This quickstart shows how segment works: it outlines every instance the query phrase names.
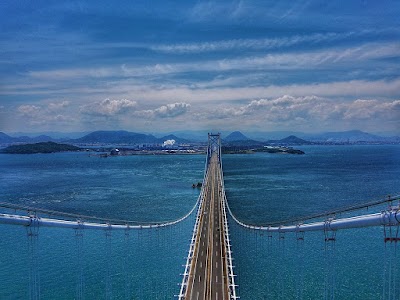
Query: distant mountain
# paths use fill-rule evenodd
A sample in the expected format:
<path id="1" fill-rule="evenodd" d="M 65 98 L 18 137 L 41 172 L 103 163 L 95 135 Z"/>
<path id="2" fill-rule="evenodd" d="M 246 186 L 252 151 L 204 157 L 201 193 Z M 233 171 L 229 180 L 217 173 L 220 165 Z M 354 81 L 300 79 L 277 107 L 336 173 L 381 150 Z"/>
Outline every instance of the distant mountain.
<path id="1" fill-rule="evenodd" d="M 34 137 L 26 136 L 13 137 L 6 134 L 2 132 L 0 132 L 0 143 L 4 144 L 11 143 L 28 143 L 47 142 L 51 141 L 53 142 L 58 140 L 52 138 L 52 137 L 46 135 L 42 135 Z"/>
<path id="2" fill-rule="evenodd" d="M 251 140 L 239 131 L 235 131 L 231 133 L 226 137 L 223 140 L 227 142 L 242 141 L 246 141 Z"/>
<path id="3" fill-rule="evenodd" d="M 368 133 L 358 130 L 350 130 L 352 131 L 336 132 L 328 132 L 312 136 L 308 138 L 313 141 L 333 143 L 343 143 L 347 142 L 352 143 L 358 143 L 362 142 L 369 143 L 380 142 L 384 143 L 389 142 L 394 142 L 398 141 L 398 137 L 384 137 Z"/>
<path id="4" fill-rule="evenodd" d="M 12 143 L 14 140 L 14 138 L 2 132 L 0 132 L 0 143 L 6 144 L 7 143 Z"/>
<path id="5" fill-rule="evenodd" d="M 248 132 L 247 136 L 252 139 L 262 141 L 275 140 L 279 140 L 287 137 L 293 135 L 304 139 L 305 133 L 301 132 L 289 131 L 272 131 L 270 132 Z"/>
<path id="6" fill-rule="evenodd" d="M 178 144 L 190 143 L 190 141 L 189 140 L 178 137 L 176 135 L 170 134 L 171 135 L 164 136 L 158 139 L 160 143 L 162 143 L 167 140 L 176 140 L 174 141 Z"/>
<path id="7" fill-rule="evenodd" d="M 226 150 L 237 147 L 245 149 L 251 149 L 249 148 L 259 147 L 263 145 L 263 142 L 258 141 L 250 139 L 240 132 L 236 131 L 231 133 L 228 136 L 223 139 L 222 140 L 222 145 L 224 150 Z"/>
<path id="8" fill-rule="evenodd" d="M 240 132 L 239 131 L 235 131 L 230 134 L 225 138 L 223 140 L 223 144 L 227 146 L 260 146 L 266 144 L 270 144 L 293 145 L 299 145 L 312 144 L 311 142 L 304 140 L 293 135 L 291 135 L 285 138 L 277 140 L 269 140 L 265 142 L 253 140 L 247 137 Z"/>
<path id="9" fill-rule="evenodd" d="M 279 140 L 268 140 L 267 143 L 272 144 L 291 145 L 303 145 L 312 144 L 312 143 L 303 139 L 297 137 L 293 135 L 291 135 L 287 137 Z"/>
<path id="10" fill-rule="evenodd" d="M 128 144 L 155 143 L 159 143 L 159 139 L 158 139 L 152 135 L 148 135 L 144 134 L 125 131 L 96 131 L 82 137 L 78 139 L 72 140 L 76 143 L 96 143 L 119 144 Z"/>
<path id="11" fill-rule="evenodd" d="M 158 138 L 150 134 L 146 134 L 124 131 L 95 131 L 84 136 L 78 139 L 72 140 L 73 142 L 78 143 L 93 143 L 116 144 L 161 144 L 167 140 L 175 140 L 176 144 L 187 143 L 190 141 L 180 138 L 174 135 L 169 135 Z"/>
<path id="12" fill-rule="evenodd" d="M 57 140 L 52 138 L 52 137 L 45 135 L 41 135 L 36 137 L 31 138 L 31 141 L 36 143 L 41 142 L 46 142 L 53 141 L 53 142 Z"/>
<path id="13" fill-rule="evenodd" d="M 14 133 L 11 135 L 0 131 L 0 144 L 4 145 L 22 143 L 53 142 L 82 143 L 123 144 L 161 144 L 166 140 L 175 140 L 177 144 L 196 142 L 207 142 L 207 131 L 182 131 L 164 135 L 160 133 L 156 136 L 149 134 L 122 131 L 97 131 L 89 133 L 82 133 L 84 136 L 79 137 L 79 133 L 71 133 L 75 139 L 71 139 L 67 138 L 70 133 L 59 133 L 55 136 L 47 134 L 43 134 L 36 136 L 32 133 L 27 133 L 20 137 Z M 267 132 L 253 132 L 245 135 L 239 131 L 230 132 L 222 132 L 221 134 L 226 137 L 222 139 L 223 144 L 235 146 L 245 145 L 249 146 L 254 145 L 259 145 L 267 142 L 271 143 L 290 144 L 296 145 L 314 143 L 328 144 L 359 143 L 393 143 L 400 144 L 400 136 L 381 136 L 357 130 L 340 132 L 329 132 L 314 134 L 309 134 L 298 132 L 283 131 Z"/>
<path id="14" fill-rule="evenodd" d="M 185 131 L 180 131 L 168 132 L 168 135 L 172 134 L 188 141 L 197 142 L 207 142 L 207 131 L 200 131 L 202 130 L 196 131 L 189 130 Z M 158 134 L 159 137 L 163 136 L 162 134 Z M 164 133 L 164 135 L 167 135 L 167 133 Z"/>
<path id="15" fill-rule="evenodd" d="M 251 138 L 262 141 L 274 141 L 283 139 L 288 136 L 295 136 L 301 139 L 308 141 L 322 143 L 400 143 L 400 136 L 381 136 L 376 134 L 372 134 L 358 130 L 351 130 L 349 131 L 334 132 L 314 133 L 293 132 L 287 131 L 259 132 L 252 132 L 247 135 Z"/>
<path id="16" fill-rule="evenodd" d="M 43 132 L 32 133 L 30 132 L 12 132 L 8 133 L 10 136 L 15 137 L 27 136 L 28 137 L 33 138 L 44 135 L 45 136 L 49 136 L 56 140 L 66 140 L 79 138 L 90 133 L 92 131 L 86 132 L 67 132 L 49 131 L 45 131 Z"/>

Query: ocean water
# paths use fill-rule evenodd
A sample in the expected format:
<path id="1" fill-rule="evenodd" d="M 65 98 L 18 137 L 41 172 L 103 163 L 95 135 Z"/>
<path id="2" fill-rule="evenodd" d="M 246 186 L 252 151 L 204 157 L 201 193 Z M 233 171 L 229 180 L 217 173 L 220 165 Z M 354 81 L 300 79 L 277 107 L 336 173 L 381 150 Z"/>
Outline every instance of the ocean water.
<path id="1" fill-rule="evenodd" d="M 388 195 L 398 195 L 400 187 L 400 146 L 368 146 L 310 146 L 300 148 L 307 154 L 299 156 L 263 154 L 245 155 L 227 155 L 223 157 L 225 184 L 229 205 L 237 218 L 246 223 L 260 225 L 311 215 L 373 200 L 383 199 Z M 372 228 L 337 231 L 335 244 L 325 242 L 324 232 L 306 233 L 303 241 L 297 239 L 295 234 L 287 234 L 281 238 L 276 234 L 269 236 L 256 231 L 243 229 L 231 220 L 231 236 L 236 268 L 238 292 L 242 299 L 323 299 L 331 294 L 325 288 L 325 281 L 334 281 L 334 299 L 400 299 L 400 284 L 391 289 L 391 298 L 389 298 L 388 283 L 389 269 L 393 270 L 389 276 L 399 276 L 400 258 L 397 254 L 398 250 L 394 244 L 385 244 L 383 228 Z M 366 214 L 379 211 L 388 207 L 384 205 L 377 208 L 357 212 Z M 344 214 L 337 217 L 344 217 L 352 214 Z M 298 296 L 301 290 L 303 298 Z M 393 271 L 395 265 L 397 272 Z"/>
<path id="2" fill-rule="evenodd" d="M 198 190 L 190 188 L 194 182 L 202 181 L 204 170 L 204 157 L 198 155 L 178 156 L 161 155 L 132 156 L 101 158 L 97 156 L 91 156 L 87 153 L 57 153 L 55 154 L 10 155 L 0 154 L 0 188 L 2 192 L 2 197 L 1 201 L 67 212 L 113 219 L 132 220 L 147 222 L 152 221 L 163 221 L 173 219 L 186 214 L 193 206 L 197 198 Z"/>
<path id="3" fill-rule="evenodd" d="M 246 223 L 264 224 L 310 215 L 372 200 L 381 199 L 388 195 L 393 195 L 400 192 L 400 145 L 357 145 L 353 146 L 304 146 L 299 148 L 307 154 L 303 155 L 278 155 L 259 153 L 252 155 L 223 155 L 223 166 L 228 200 L 231 208 L 236 216 Z"/>
<path id="4" fill-rule="evenodd" d="M 41 155 L 0 155 L 0 186 L 2 193 L 1 201 L 105 218 L 131 220 L 142 222 L 174 220 L 184 215 L 195 205 L 199 192 L 190 185 L 203 179 L 204 155 L 136 156 L 104 158 L 90 156 L 86 153 L 61 153 Z M 397 144 L 374 146 L 309 146 L 300 148 L 307 153 L 301 156 L 260 153 L 251 155 L 224 155 L 222 159 L 228 200 L 233 213 L 242 221 L 253 224 L 266 224 L 377 199 L 399 192 L 400 148 Z M 172 299 L 178 292 L 190 238 L 194 220 L 192 216 L 179 226 L 161 229 L 114 232 L 108 237 L 102 232 L 85 230 L 81 239 L 73 230 L 44 228 L 39 229 L 39 255 L 37 271 L 41 282 L 40 299 L 77 299 L 78 286 L 83 283 L 85 299 L 106 299 L 106 295 L 116 299 Z M 394 250 L 383 244 L 383 228 L 362 229 L 338 232 L 334 251 L 327 251 L 323 233 L 306 234 L 303 244 L 288 234 L 283 240 L 276 236 L 271 237 L 241 228 L 230 220 L 239 296 L 243 299 L 294 299 L 301 289 L 304 299 L 324 299 L 324 280 L 335 278 L 335 299 L 380 299 L 384 286 L 384 278 L 390 262 L 398 264 L 398 258 L 393 258 Z M 29 244 L 25 228 L 0 225 L 0 299 L 27 299 L 29 295 L 29 269 L 32 260 L 28 250 Z"/>

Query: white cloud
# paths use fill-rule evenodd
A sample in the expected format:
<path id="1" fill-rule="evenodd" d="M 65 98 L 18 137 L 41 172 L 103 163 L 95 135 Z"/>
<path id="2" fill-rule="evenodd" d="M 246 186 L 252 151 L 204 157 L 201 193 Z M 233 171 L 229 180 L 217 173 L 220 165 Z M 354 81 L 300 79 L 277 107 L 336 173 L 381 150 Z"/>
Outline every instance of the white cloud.
<path id="1" fill-rule="evenodd" d="M 69 105 L 69 101 L 63 101 L 59 102 L 43 103 L 37 105 L 26 104 L 18 106 L 16 110 L 19 118 L 21 119 L 16 119 L 19 123 L 23 123 L 27 126 L 42 126 L 48 129 L 55 129 L 52 127 L 45 127 L 48 126 L 55 126 L 70 125 L 74 120 L 74 116 L 70 112 L 65 110 Z"/>
<path id="2" fill-rule="evenodd" d="M 395 119 L 400 120 L 400 100 L 396 100 L 391 102 L 382 102 L 375 99 L 369 100 L 358 99 L 347 106 L 346 110 L 344 113 L 343 118 L 346 120 L 362 119 L 380 118 Z"/>
<path id="3" fill-rule="evenodd" d="M 252 100 L 249 104 L 233 108 L 232 107 L 219 110 L 220 111 L 219 116 L 223 116 L 227 117 L 232 116 L 258 116 L 262 115 L 263 119 L 280 122 L 292 119 L 310 117 L 312 110 L 316 105 L 320 105 L 326 101 L 324 99 L 314 96 L 295 97 L 287 95 L 274 99 L 266 99 Z"/>
<path id="4" fill-rule="evenodd" d="M 154 111 L 155 115 L 159 117 L 165 118 L 174 117 L 181 115 L 187 112 L 190 106 L 190 104 L 181 102 L 179 103 L 168 104 L 160 107 L 155 110 Z"/>
<path id="5" fill-rule="evenodd" d="M 18 110 L 20 118 L 16 118 L 20 124 L 33 125 L 43 128 L 51 128 L 55 126 L 88 126 L 92 129 L 121 127 L 125 129 L 148 130 L 149 126 L 154 130 L 168 129 L 172 130 L 188 128 L 218 128 L 223 130 L 239 126 L 244 129 L 255 128 L 262 130 L 295 130 L 304 131 L 341 130 L 357 129 L 379 131 L 385 130 L 398 131 L 398 121 L 400 117 L 400 100 L 391 100 L 375 98 L 350 100 L 310 95 L 300 96 L 284 95 L 279 97 L 260 98 L 244 102 L 198 103 L 194 106 L 184 102 L 178 102 L 161 105 L 152 109 L 140 109 L 145 102 L 136 104 L 120 100 L 116 102 L 104 100 L 96 103 L 102 106 L 95 111 L 92 110 L 79 117 L 79 112 L 82 108 L 70 105 L 65 110 L 55 113 L 47 109 L 45 105 L 21 105 Z M 94 106 L 93 101 L 86 108 Z M 127 109 L 123 108 L 127 105 Z"/>
<path id="6" fill-rule="evenodd" d="M 48 114 L 48 115 L 56 113 L 61 111 L 64 109 L 69 106 L 70 102 L 68 101 L 62 101 L 60 102 L 51 102 L 46 104 L 34 105 L 27 104 L 18 106 L 17 111 L 20 115 L 27 117 L 32 117 L 32 118 Z"/>
<path id="7" fill-rule="evenodd" d="M 288 37 L 257 39 L 237 39 L 208 42 L 196 43 L 189 43 L 166 45 L 155 45 L 150 48 L 153 50 L 171 53 L 195 53 L 221 51 L 238 50 L 252 49 L 253 50 L 266 50 L 292 46 L 307 43 L 318 43 L 328 41 L 334 41 L 340 39 L 344 39 L 356 35 L 356 32 L 337 33 L 331 32 L 323 34 L 319 33 L 308 35 L 296 35 Z"/>
<path id="8" fill-rule="evenodd" d="M 80 112 L 84 114 L 102 116 L 113 116 L 126 113 L 133 110 L 137 106 L 137 102 L 132 100 L 124 99 L 118 100 L 106 99 L 98 102 L 94 102 L 80 106 Z"/>
<path id="9" fill-rule="evenodd" d="M 90 101 L 94 97 L 101 97 L 104 95 L 110 95 L 113 99 L 134 98 L 143 102 L 152 103 L 152 105 L 162 104 L 171 99 L 177 102 L 186 102 L 189 98 L 191 103 L 205 103 L 214 104 L 228 101 L 270 98 L 278 98 L 285 94 L 291 95 L 294 97 L 313 95 L 320 97 L 335 98 L 393 99 L 398 99 L 400 88 L 400 78 L 392 80 L 361 80 L 339 81 L 320 83 L 296 84 L 240 86 L 235 77 L 225 80 L 218 80 L 205 81 L 200 84 L 193 85 L 187 85 L 170 83 L 159 85 L 147 82 L 139 82 L 135 79 L 129 79 L 117 81 L 107 82 L 107 85 L 100 83 L 94 86 L 80 86 L 43 91 L 32 93 L 35 95 L 57 95 L 60 97 L 67 97 L 75 102 L 86 103 L 92 103 L 81 105 L 83 110 L 92 111 L 96 109 L 89 106 L 99 106 L 101 101 L 94 103 Z M 240 76 L 243 80 L 241 81 L 246 81 L 246 77 Z"/>
<path id="10" fill-rule="evenodd" d="M 383 101 L 375 99 L 366 100 L 340 101 L 314 96 L 305 96 L 295 97 L 286 95 L 281 97 L 270 99 L 263 99 L 253 100 L 244 105 L 219 105 L 212 111 L 210 110 L 196 113 L 196 118 L 201 121 L 210 122 L 218 122 L 223 119 L 226 124 L 245 124 L 252 127 L 259 126 L 280 126 L 283 128 L 302 128 L 298 130 L 308 129 L 314 131 L 323 128 L 333 128 L 347 124 L 353 124 L 357 126 L 368 120 L 368 124 L 374 124 L 378 126 L 389 126 L 388 124 L 400 118 L 400 100 L 388 101 Z M 353 129 L 357 127 L 349 127 Z"/>
<path id="11" fill-rule="evenodd" d="M 153 110 L 146 110 L 138 111 L 135 113 L 136 115 L 148 118 L 173 118 L 184 114 L 189 110 L 190 106 L 190 104 L 182 102 L 178 102 L 180 103 L 175 103 L 164 105 Z"/>
<path id="12" fill-rule="evenodd" d="M 235 18 L 238 14 L 238 10 L 240 12 L 241 2 L 235 1 L 229 3 L 214 1 L 198 1 L 193 7 L 190 12 L 188 16 L 188 21 L 193 22 L 218 22 L 227 19 Z"/>
<path id="13" fill-rule="evenodd" d="M 30 77 L 38 79 L 46 79 L 59 80 L 82 78 L 134 77 L 139 76 L 148 76 L 192 72 L 216 72 L 236 70 L 246 71 L 267 70 L 285 70 L 308 69 L 325 67 L 340 68 L 342 63 L 346 63 L 344 67 L 348 68 L 348 63 L 351 63 L 353 68 L 356 63 L 364 64 L 369 61 L 379 59 L 398 56 L 400 52 L 400 43 L 394 42 L 392 43 L 369 43 L 354 47 L 346 48 L 335 47 L 328 49 L 297 52 L 288 52 L 272 53 L 265 55 L 243 57 L 231 59 L 225 59 L 201 61 L 196 61 L 188 63 L 171 63 L 157 64 L 145 66 L 130 66 L 126 64 L 99 68 L 54 70 L 48 71 L 36 71 L 28 73 Z"/>
<path id="14" fill-rule="evenodd" d="M 47 109 L 50 111 L 55 112 L 63 109 L 69 106 L 70 104 L 70 102 L 65 100 L 64 101 L 52 103 L 50 103 L 47 105 Z"/>
<path id="15" fill-rule="evenodd" d="M 33 117 L 37 116 L 41 109 L 39 106 L 33 105 L 20 105 L 17 109 L 18 113 L 23 116 L 28 117 Z"/>
<path id="16" fill-rule="evenodd" d="M 391 43 L 385 44 L 370 43 L 359 46 L 348 48 L 336 48 L 325 50 L 319 50 L 298 52 L 278 53 L 274 53 L 263 56 L 258 56 L 218 61 L 219 70 L 230 70 L 234 69 L 247 70 L 271 69 L 278 70 L 284 70 L 288 69 L 293 70 L 306 67 L 309 69 L 330 66 L 334 68 L 340 67 L 339 63 L 345 63 L 351 62 L 353 67 L 357 63 L 364 63 L 371 60 L 397 56 L 400 51 L 400 43 Z M 346 64 L 346 69 L 349 66 Z"/>

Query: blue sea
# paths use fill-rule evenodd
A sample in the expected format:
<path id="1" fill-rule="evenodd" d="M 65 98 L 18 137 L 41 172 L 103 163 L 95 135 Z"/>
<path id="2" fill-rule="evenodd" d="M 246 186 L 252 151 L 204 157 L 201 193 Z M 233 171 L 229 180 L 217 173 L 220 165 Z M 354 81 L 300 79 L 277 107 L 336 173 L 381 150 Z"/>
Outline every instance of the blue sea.
<path id="1" fill-rule="evenodd" d="M 191 186 L 203 179 L 205 155 L 126 156 L 102 158 L 84 153 L 58 153 L 54 154 L 17 155 L 0 154 L 0 185 L 3 202 L 111 219 L 132 220 L 140 222 L 157 222 L 177 219 L 186 214 L 195 204 L 200 191 Z M 398 194 L 400 190 L 400 145 L 347 145 L 343 146 L 302 146 L 305 155 L 288 155 L 261 153 L 246 155 L 222 155 L 227 201 L 236 217 L 244 222 L 259 225 L 318 213 Z M 84 230 L 83 237 L 69 229 L 40 228 L 38 238 L 38 255 L 36 271 L 40 279 L 40 299 L 78 299 L 79 286 L 83 286 L 84 299 L 172 299 L 178 293 L 195 218 L 191 216 L 180 225 L 167 228 L 132 230 L 128 232 L 114 232 L 108 237 L 104 232 Z M 287 234 L 284 239 L 241 228 L 230 219 L 230 228 L 238 292 L 241 299 L 297 299 L 301 290 L 305 299 L 323 299 L 326 292 L 324 282 L 328 279 L 334 280 L 335 299 L 380 299 L 385 288 L 385 276 L 389 267 L 399 263 L 392 246 L 383 244 L 383 228 L 373 228 L 337 232 L 334 251 L 325 251 L 324 233 L 305 234 L 304 242 L 299 242 L 294 235 Z M 29 242 L 26 229 L 18 226 L 0 225 L 0 299 L 27 299 L 30 293 L 29 280 L 32 257 L 29 253 Z"/>

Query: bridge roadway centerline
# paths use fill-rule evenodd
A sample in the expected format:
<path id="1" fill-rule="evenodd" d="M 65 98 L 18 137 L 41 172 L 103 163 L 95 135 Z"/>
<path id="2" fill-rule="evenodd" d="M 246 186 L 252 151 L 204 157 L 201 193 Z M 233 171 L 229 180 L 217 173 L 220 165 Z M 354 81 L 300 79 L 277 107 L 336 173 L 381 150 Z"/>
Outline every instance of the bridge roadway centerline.
<path id="1" fill-rule="evenodd" d="M 222 216 L 221 210 L 222 208 L 220 176 L 220 168 L 217 155 L 213 153 L 208 168 L 208 175 L 205 184 L 205 194 L 203 203 L 201 209 L 201 214 L 190 271 L 185 299 L 204 300 L 225 300 L 229 299 L 226 261 L 224 256 L 225 252 L 225 246 Z"/>

